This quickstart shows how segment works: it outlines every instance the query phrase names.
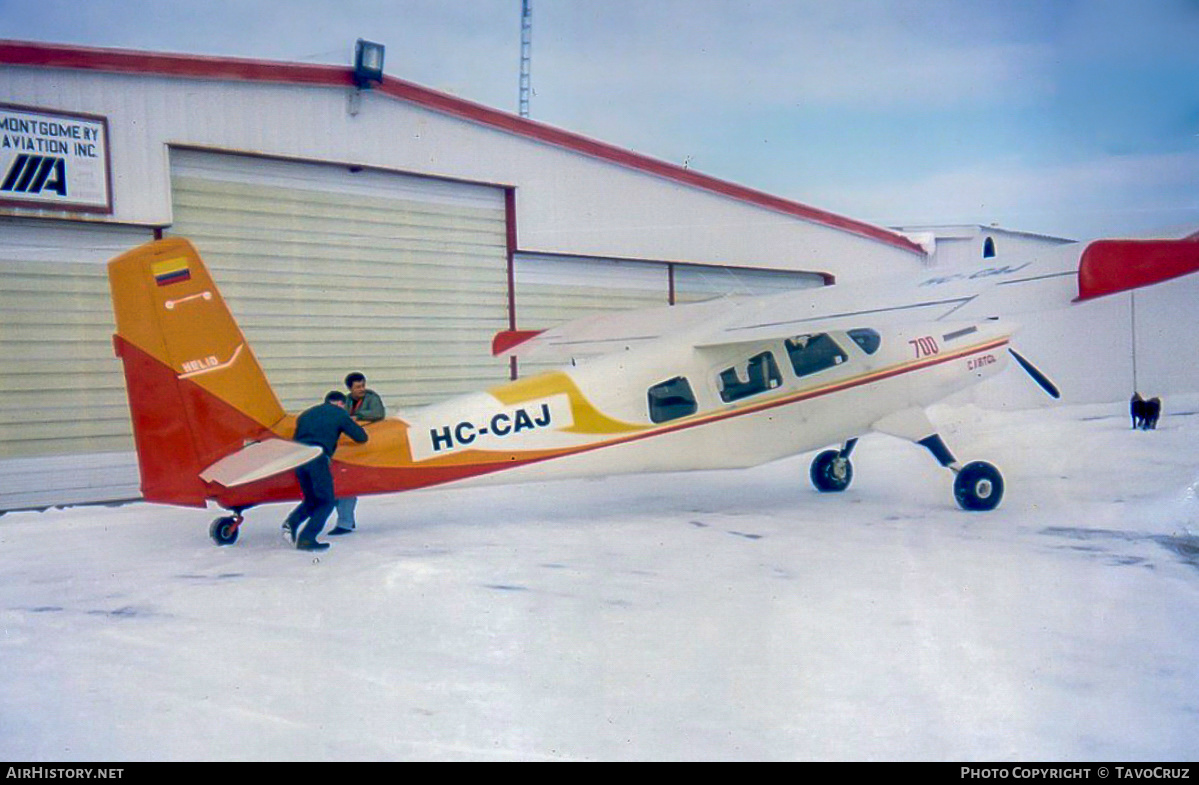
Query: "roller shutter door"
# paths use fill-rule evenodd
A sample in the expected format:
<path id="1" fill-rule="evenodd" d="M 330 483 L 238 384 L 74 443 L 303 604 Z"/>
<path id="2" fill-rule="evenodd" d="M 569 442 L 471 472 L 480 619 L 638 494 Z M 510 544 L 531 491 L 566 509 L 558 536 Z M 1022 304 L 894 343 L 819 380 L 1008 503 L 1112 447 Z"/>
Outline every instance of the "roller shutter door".
<path id="1" fill-rule="evenodd" d="M 544 329 L 584 315 L 665 305 L 668 297 L 667 267 L 663 264 L 586 258 L 543 256 L 520 253 L 515 260 L 515 274 L 518 321 L 521 329 Z"/>
<path id="2" fill-rule="evenodd" d="M 826 284 L 822 275 L 812 273 L 736 268 L 676 265 L 674 271 L 675 302 L 680 303 L 696 302 L 731 295 L 766 295 L 794 289 L 819 287 Z"/>
<path id="3" fill-rule="evenodd" d="M 293 412 L 313 404 L 329 389 L 344 389 L 342 381 L 348 371 L 361 370 L 392 413 L 506 380 L 507 362 L 490 356 L 490 337 L 507 326 L 507 255 L 504 192 L 499 188 L 325 164 L 295 162 L 173 149 L 171 163 L 174 221 L 168 233 L 190 238 L 205 259 L 284 406 Z"/>
<path id="4" fill-rule="evenodd" d="M 540 330 L 593 314 L 668 305 L 669 286 L 667 265 L 659 263 L 620 261 L 605 259 L 520 254 L 516 257 L 514 271 L 518 328 L 524 330 Z M 527 360 L 520 363 L 520 375 L 524 376 L 553 367 L 556 363 Z"/>
<path id="5" fill-rule="evenodd" d="M 105 263 L 111 258 L 153 238 L 151 229 L 80 222 L 0 218 L 0 362 L 5 371 L 0 376 L 0 510 L 136 498 L 138 481 L 122 372 L 111 345 L 114 326 Z"/>

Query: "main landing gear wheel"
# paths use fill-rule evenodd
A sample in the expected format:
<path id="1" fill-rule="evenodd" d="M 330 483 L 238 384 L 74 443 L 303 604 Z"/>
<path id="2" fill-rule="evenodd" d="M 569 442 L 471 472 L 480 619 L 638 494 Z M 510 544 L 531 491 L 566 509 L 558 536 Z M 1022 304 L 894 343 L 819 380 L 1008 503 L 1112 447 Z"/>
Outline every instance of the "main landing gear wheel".
<path id="1" fill-rule="evenodd" d="M 839 450 L 826 450 L 818 455 L 814 460 L 810 469 L 810 478 L 816 489 L 822 492 L 840 492 L 845 490 L 851 483 L 853 475 L 852 465 L 848 457 L 843 457 Z"/>
<path id="2" fill-rule="evenodd" d="M 985 462 L 977 461 L 967 464 L 957 475 L 954 482 L 955 499 L 964 510 L 973 511 L 988 511 L 996 508 L 1002 499 L 1004 488 L 1003 479 L 997 467 Z"/>
<path id="3" fill-rule="evenodd" d="M 238 540 L 240 523 L 245 519 L 240 515 L 218 517 L 212 522 L 209 532 L 210 536 L 218 546 L 225 546 L 234 544 Z"/>

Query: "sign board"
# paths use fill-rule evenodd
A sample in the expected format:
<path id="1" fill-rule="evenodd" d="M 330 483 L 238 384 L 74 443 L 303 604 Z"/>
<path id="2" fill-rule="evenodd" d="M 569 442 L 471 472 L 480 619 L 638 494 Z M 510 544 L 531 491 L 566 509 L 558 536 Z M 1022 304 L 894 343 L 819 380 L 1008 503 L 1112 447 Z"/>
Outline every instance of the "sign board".
<path id="1" fill-rule="evenodd" d="M 0 104 L 0 206 L 9 205 L 57 210 L 111 213 L 110 163 L 107 118 L 4 104 Z"/>

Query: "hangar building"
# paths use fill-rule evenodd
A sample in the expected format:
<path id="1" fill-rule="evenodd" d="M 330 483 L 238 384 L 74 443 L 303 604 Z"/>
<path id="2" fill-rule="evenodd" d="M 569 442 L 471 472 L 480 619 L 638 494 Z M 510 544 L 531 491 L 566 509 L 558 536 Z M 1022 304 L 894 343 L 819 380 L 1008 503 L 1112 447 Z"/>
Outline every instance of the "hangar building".
<path id="1" fill-rule="evenodd" d="M 362 370 L 393 411 L 495 384 L 515 372 L 506 359 L 490 357 L 490 339 L 499 329 L 540 329 L 584 313 L 824 284 L 922 268 L 929 259 L 920 245 L 900 233 L 823 211 L 390 77 L 366 90 L 357 88 L 350 68 L 0 41 L 0 306 L 5 314 L 0 325 L 0 510 L 137 498 L 137 475 L 122 375 L 111 345 L 113 326 L 104 262 L 153 238 L 179 234 L 192 240 L 211 268 L 286 409 L 309 406 L 352 370 Z"/>

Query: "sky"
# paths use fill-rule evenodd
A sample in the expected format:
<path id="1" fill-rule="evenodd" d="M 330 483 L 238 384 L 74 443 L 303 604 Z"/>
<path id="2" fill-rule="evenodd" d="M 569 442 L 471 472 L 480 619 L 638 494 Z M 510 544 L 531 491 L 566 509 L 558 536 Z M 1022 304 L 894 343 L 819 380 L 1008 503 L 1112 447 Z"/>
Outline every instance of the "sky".
<path id="1" fill-rule="evenodd" d="M 881 225 L 980 223 L 1079 239 L 1199 228 L 1199 45 L 1199 2 L 1192 0 L 857 0 L 833 3 L 812 0 L 533 0 L 532 119 L 823 209 Z M 386 45 L 385 73 L 503 110 L 517 112 L 520 50 L 520 0 L 88 0 L 0 0 L 0 38 L 317 63 L 349 64 L 357 37 Z"/>

